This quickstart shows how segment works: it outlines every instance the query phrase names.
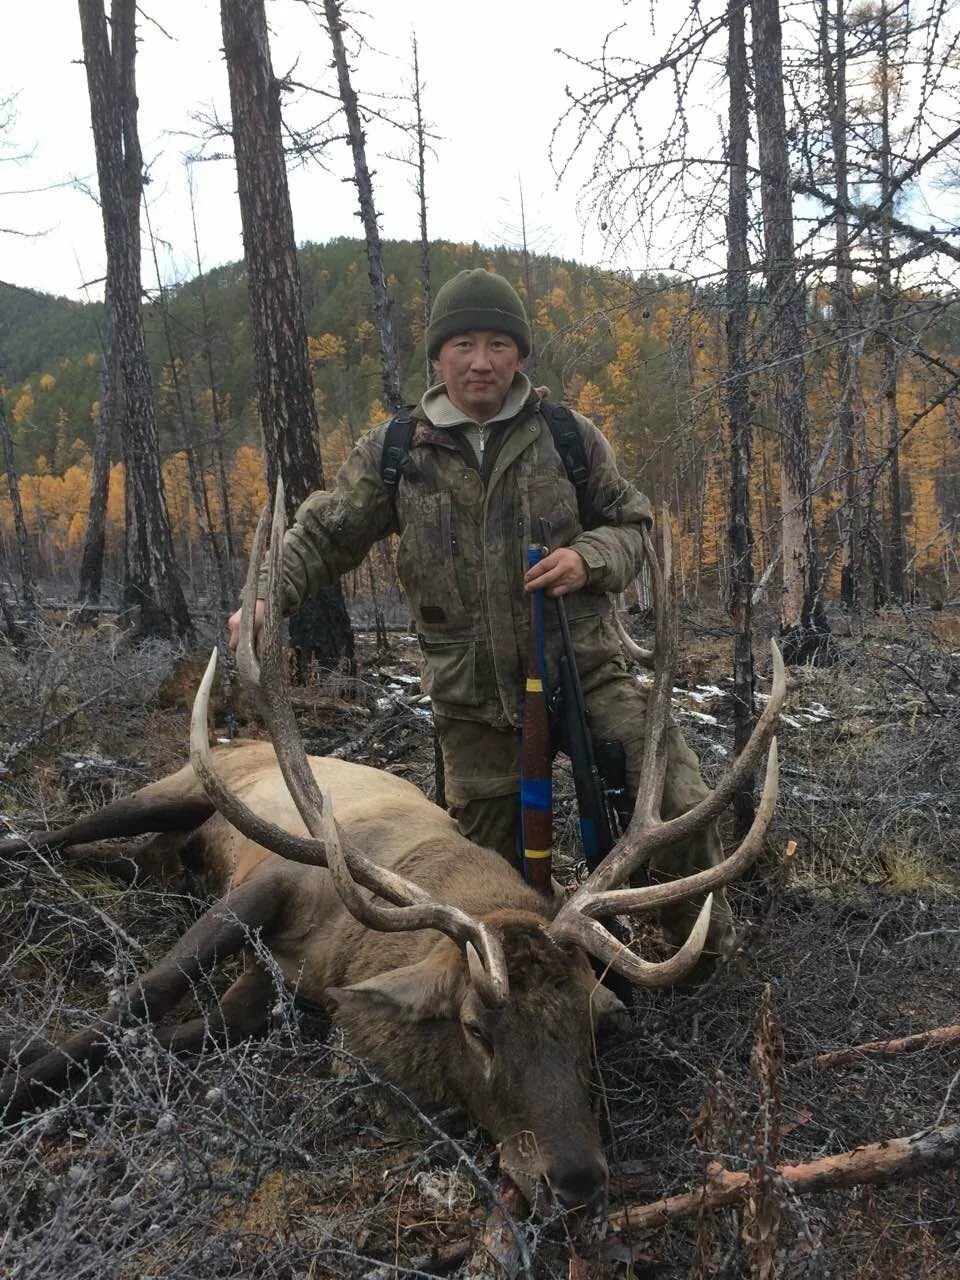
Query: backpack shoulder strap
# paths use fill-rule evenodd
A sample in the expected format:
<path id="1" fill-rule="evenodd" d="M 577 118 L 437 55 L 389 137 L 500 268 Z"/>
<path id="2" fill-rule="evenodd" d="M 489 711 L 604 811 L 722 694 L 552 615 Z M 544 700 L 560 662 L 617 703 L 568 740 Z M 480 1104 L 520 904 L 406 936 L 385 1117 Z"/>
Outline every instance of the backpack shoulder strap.
<path id="1" fill-rule="evenodd" d="M 594 510 L 590 501 L 587 487 L 590 473 L 582 436 L 573 413 L 566 405 L 542 400 L 539 410 L 546 420 L 550 429 L 555 447 L 565 468 L 568 478 L 575 488 L 581 522 L 585 526 L 596 523 Z"/>
<path id="2" fill-rule="evenodd" d="M 416 424 L 409 410 L 403 410 L 393 416 L 388 424 L 384 438 L 381 459 L 380 473 L 383 484 L 391 492 L 395 491 L 408 456 Z"/>

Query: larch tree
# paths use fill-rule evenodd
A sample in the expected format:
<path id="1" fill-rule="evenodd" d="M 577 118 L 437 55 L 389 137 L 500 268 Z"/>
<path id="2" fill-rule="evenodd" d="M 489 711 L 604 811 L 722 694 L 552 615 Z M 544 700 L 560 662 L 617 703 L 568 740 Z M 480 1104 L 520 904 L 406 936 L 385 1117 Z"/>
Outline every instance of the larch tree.
<path id="1" fill-rule="evenodd" d="M 748 178 L 749 111 L 749 81 L 743 4 L 736 0 L 729 7 L 727 72 L 729 104 L 727 158 L 729 169 L 729 200 L 727 218 L 726 307 L 726 398 L 731 472 L 729 536 L 731 566 L 728 599 L 734 630 L 733 662 L 735 751 L 739 754 L 749 738 L 755 718 L 752 638 L 753 538 L 750 514 L 750 489 L 752 414 L 749 392 L 747 338 L 750 321 L 749 284 L 750 280 Z M 747 784 L 734 797 L 735 820 L 740 833 L 749 829 L 755 810 L 752 782 Z"/>
<path id="2" fill-rule="evenodd" d="M 201 313 L 201 341 L 203 360 L 207 375 L 207 390 L 209 395 L 213 433 L 212 445 L 223 542 L 223 559 L 228 590 L 234 595 L 233 559 L 235 551 L 224 444 L 224 425 L 214 361 L 211 318 L 207 298 L 206 283 L 199 243 L 192 172 L 188 171 L 188 190 L 196 268 L 196 280 Z"/>
<path id="3" fill-rule="evenodd" d="M 775 416 L 780 438 L 782 568 L 780 623 L 785 658 L 793 663 L 832 657 L 833 648 L 824 610 L 814 536 L 810 480 L 810 432 L 804 350 L 806 319 L 806 292 L 798 276 L 795 251 L 792 188 L 784 95 L 782 42 L 779 0 L 751 0 L 752 62 L 764 238 L 766 348 L 773 366 Z"/>
<path id="4" fill-rule="evenodd" d="M 887 592 L 894 602 L 903 602 L 905 594 L 905 567 L 906 555 L 900 458 L 901 427 L 898 400 L 900 349 L 896 329 L 896 303 L 893 266 L 893 169 L 891 109 L 899 96 L 899 78 L 893 64 L 891 21 L 887 0 L 881 0 L 877 17 L 878 33 L 879 178 L 881 211 L 877 279 L 883 357 L 882 392 L 888 456 L 888 483 Z"/>
<path id="5" fill-rule="evenodd" d="M 373 312 L 378 336 L 382 380 L 386 404 L 392 412 L 399 409 L 401 404 L 399 357 L 390 301 L 387 289 L 382 247 L 371 174 L 366 155 L 366 141 L 358 99 L 352 83 L 343 34 L 349 29 L 343 17 L 341 0 L 323 0 L 323 10 L 332 48 L 339 94 L 347 126 L 347 135 L 352 155 L 355 185 L 358 193 L 359 213 L 364 232 Z"/>
<path id="6" fill-rule="evenodd" d="M 143 183 L 142 159 L 137 129 L 136 60 L 136 0 L 112 0 L 109 30 L 103 0 L 78 0 L 107 259 L 105 343 L 104 363 L 120 426 L 128 510 L 125 545 L 124 612 L 132 617 L 138 638 L 192 636 L 192 624 L 178 575 L 161 472 L 158 436 L 142 317 L 141 254 L 139 214 Z M 100 569 L 90 568 L 90 582 L 99 582 Z"/>
<path id="7" fill-rule="evenodd" d="M 0 387 L 0 443 L 2 447 L 7 484 L 13 518 L 23 605 L 28 618 L 34 617 L 37 609 L 37 592 L 29 546 L 28 536 L 20 494 L 19 483 L 15 466 L 13 442 L 6 413 L 5 392 Z"/>
<path id="8" fill-rule="evenodd" d="M 309 493 L 324 487 L 318 423 L 282 137 L 280 87 L 272 67 L 264 0 L 221 0 L 221 20 L 229 83 L 234 144 L 268 494 L 275 492 L 277 477 L 283 478 L 289 518 Z M 311 658 L 324 668 L 332 668 L 345 658 L 353 664 L 353 633 L 339 585 L 306 602 L 290 622 L 290 641 L 298 653 L 301 679 Z"/>
<path id="9" fill-rule="evenodd" d="M 847 97 L 846 0 L 833 0 L 833 16 L 829 0 L 820 0 L 819 27 L 820 61 L 828 120 L 837 202 L 833 215 L 835 238 L 835 259 L 832 297 L 839 396 L 837 411 L 842 499 L 840 511 L 841 602 L 848 610 L 858 606 L 858 562 L 860 546 L 860 505 L 858 459 L 857 402 L 859 391 L 859 361 L 855 332 L 858 323 L 854 308 L 854 280 L 850 231 L 847 135 L 849 127 Z"/>
<path id="10" fill-rule="evenodd" d="M 422 109 L 423 85 L 421 80 L 417 40 L 415 34 L 412 39 L 412 52 L 413 74 L 412 93 L 415 115 L 414 122 L 416 149 L 416 178 L 415 187 L 418 203 L 419 240 L 420 244 L 420 269 L 423 298 L 422 303 L 422 318 L 425 348 L 432 303 L 432 281 L 427 216 L 426 162 L 427 148 L 426 128 Z M 425 350 L 426 376 L 427 386 L 432 380 L 431 362 Z"/>

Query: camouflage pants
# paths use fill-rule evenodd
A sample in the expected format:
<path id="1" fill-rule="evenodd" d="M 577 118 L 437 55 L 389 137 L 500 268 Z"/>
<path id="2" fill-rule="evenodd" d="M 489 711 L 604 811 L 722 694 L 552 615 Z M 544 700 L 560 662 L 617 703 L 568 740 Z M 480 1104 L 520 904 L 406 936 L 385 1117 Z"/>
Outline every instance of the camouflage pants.
<path id="1" fill-rule="evenodd" d="M 516 866 L 520 861 L 520 809 L 519 798 L 520 748 L 518 731 L 439 716 L 435 719 L 443 755 L 448 806 L 464 835 L 478 844 L 497 850 Z M 629 794 L 635 795 L 642 757 L 646 700 L 645 690 L 619 661 L 608 663 L 581 679 L 591 735 L 595 742 L 616 741 L 624 747 Z M 698 759 L 674 724 L 667 729 L 668 762 L 660 816 L 669 819 L 687 811 L 707 795 L 709 790 L 701 777 Z M 651 879 L 669 879 L 715 865 L 723 856 L 716 824 L 710 824 L 705 831 L 654 856 L 644 868 Z M 733 941 L 732 916 L 723 891 L 715 893 L 707 951 L 724 954 Z M 664 911 L 661 923 L 671 939 L 679 943 L 686 937 L 702 902 L 695 899 Z"/>

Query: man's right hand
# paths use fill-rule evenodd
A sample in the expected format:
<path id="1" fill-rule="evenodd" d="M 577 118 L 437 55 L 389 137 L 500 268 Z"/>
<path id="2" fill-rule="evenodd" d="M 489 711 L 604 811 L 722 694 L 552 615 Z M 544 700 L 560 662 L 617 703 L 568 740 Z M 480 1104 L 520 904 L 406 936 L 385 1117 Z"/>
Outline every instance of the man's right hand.
<path id="1" fill-rule="evenodd" d="M 239 643 L 241 611 L 240 609 L 230 616 L 227 623 L 230 650 L 236 651 Z M 254 647 L 256 650 L 263 623 L 265 611 L 265 603 L 264 599 L 258 599 L 255 606 L 254 621 Z"/>

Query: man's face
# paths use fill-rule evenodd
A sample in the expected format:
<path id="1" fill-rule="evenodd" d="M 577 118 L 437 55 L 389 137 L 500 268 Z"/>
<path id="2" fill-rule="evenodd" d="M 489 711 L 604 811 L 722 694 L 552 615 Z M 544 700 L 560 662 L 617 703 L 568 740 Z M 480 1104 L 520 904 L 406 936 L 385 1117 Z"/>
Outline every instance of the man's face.
<path id="1" fill-rule="evenodd" d="M 474 421 L 484 422 L 495 416 L 501 408 L 521 362 L 517 342 L 508 335 L 499 331 L 472 330 L 449 338 L 442 346 L 434 363 L 437 375 L 445 382 L 448 396 L 457 407 Z"/>

